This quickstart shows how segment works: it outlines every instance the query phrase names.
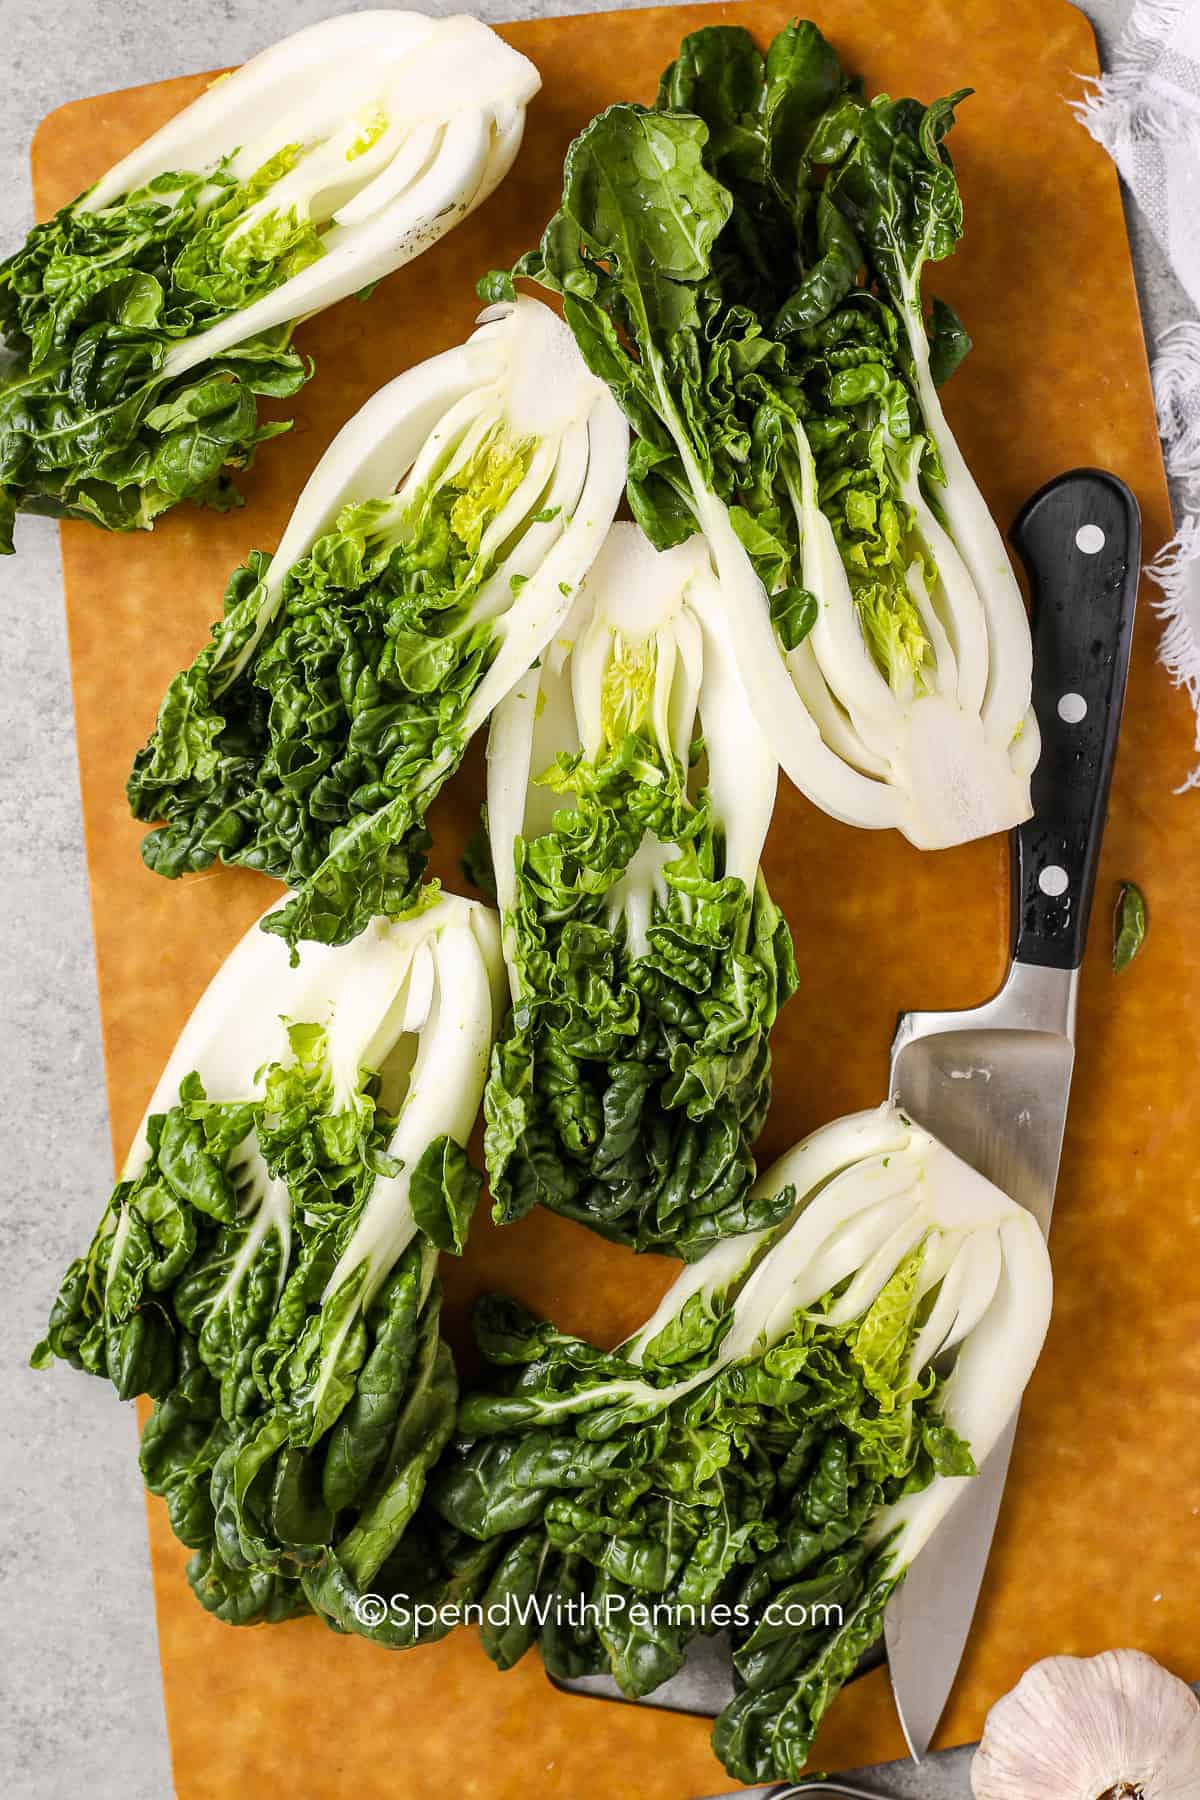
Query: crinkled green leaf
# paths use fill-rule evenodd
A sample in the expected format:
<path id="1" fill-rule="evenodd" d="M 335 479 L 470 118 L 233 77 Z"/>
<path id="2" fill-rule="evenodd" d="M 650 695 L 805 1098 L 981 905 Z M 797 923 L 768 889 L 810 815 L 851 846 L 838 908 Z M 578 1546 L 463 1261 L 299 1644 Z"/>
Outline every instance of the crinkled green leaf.
<path id="1" fill-rule="evenodd" d="M 506 932 L 519 974 L 519 991 L 505 1033 L 495 1047 L 485 1101 L 485 1149 L 497 1219 L 515 1219 L 539 1202 L 618 1241 L 694 1258 L 719 1236 L 771 1221 L 775 1212 L 747 1199 L 755 1171 L 750 1146 L 765 1117 L 770 1091 L 769 1033 L 777 1011 L 796 985 L 789 933 L 760 879 L 753 893 L 718 872 L 719 848 L 705 802 L 688 800 L 681 770 L 665 771 L 651 742 L 626 732 L 629 694 L 612 715 L 619 735 L 611 755 L 591 769 L 576 759 L 546 779 L 575 788 L 576 806 L 556 813 L 552 830 L 516 847 L 517 899 L 506 915 Z M 655 901 L 645 948 L 629 944 L 623 923 L 607 917 L 608 898 L 647 833 L 680 852 L 664 869 L 666 904 Z"/>
<path id="2" fill-rule="evenodd" d="M 165 821 L 142 842 L 146 865 L 170 878 L 222 861 L 267 872 L 294 890 L 288 905 L 270 915 L 264 927 L 295 945 L 304 938 L 339 944 L 356 936 L 375 915 L 396 916 L 418 904 L 428 845 L 425 813 L 463 757 L 463 717 L 496 649 L 495 626 L 473 618 L 472 605 L 492 565 L 480 552 L 480 534 L 517 487 L 528 462 L 528 446 L 489 441 L 463 465 L 438 478 L 402 512 L 385 500 L 346 508 L 335 524 L 287 574 L 276 605 L 263 586 L 270 560 L 254 552 L 229 580 L 223 617 L 195 661 L 167 688 L 153 736 L 135 759 L 127 790 L 131 811 L 142 821 Z"/>
<path id="3" fill-rule="evenodd" d="M 75 202 L 32 231 L 19 251 L 0 264 L 0 331 L 15 359 L 0 381 L 0 479 L 4 493 L 0 549 L 11 547 L 11 516 L 17 509 L 90 519 L 112 530 L 147 528 L 164 509 L 185 498 L 220 510 L 240 501 L 230 474 L 250 465 L 257 444 L 287 428 L 287 421 L 259 422 L 258 397 L 290 397 L 310 373 L 290 344 L 290 327 L 275 328 L 179 376 L 163 376 L 170 348 L 236 314 L 323 253 L 317 232 L 300 213 L 267 213 L 254 229 L 237 234 L 235 227 L 297 160 L 301 148 L 290 145 L 239 184 L 226 160 L 208 171 L 165 174 L 95 213 Z"/>

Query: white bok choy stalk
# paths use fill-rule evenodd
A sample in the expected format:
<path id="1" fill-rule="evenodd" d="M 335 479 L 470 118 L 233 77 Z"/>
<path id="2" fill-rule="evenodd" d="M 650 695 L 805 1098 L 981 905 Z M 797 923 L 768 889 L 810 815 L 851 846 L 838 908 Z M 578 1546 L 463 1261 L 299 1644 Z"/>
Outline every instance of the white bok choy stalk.
<path id="1" fill-rule="evenodd" d="M 122 1399 L 144 1392 L 156 1402 L 141 1448 L 147 1487 L 165 1497 L 175 1533 L 196 1552 L 189 1575 L 202 1603 L 233 1623 L 286 1615 L 309 1606 L 300 1578 L 348 1581 L 372 1572 L 395 1547 L 453 1421 L 457 1382 L 439 1331 L 438 1251 L 461 1252 L 482 1180 L 467 1159 L 494 1030 L 507 999 L 496 917 L 478 903 L 442 895 L 405 921 L 376 920 L 347 948 L 306 947 L 295 971 L 280 939 L 252 928 L 218 971 L 176 1043 L 89 1250 L 65 1275 L 35 1365 L 59 1358 L 110 1380 Z"/>
<path id="2" fill-rule="evenodd" d="M 797 1314 L 819 1304 L 822 1323 L 833 1328 L 863 1321 L 893 1278 L 904 1271 L 903 1308 L 892 1317 L 898 1340 L 907 1333 L 905 1356 L 892 1364 L 898 1387 L 913 1387 L 936 1360 L 956 1349 L 953 1366 L 938 1395 L 942 1417 L 981 1463 L 1017 1408 L 1048 1328 L 1052 1297 L 1049 1254 L 1033 1216 L 893 1105 L 836 1120 L 803 1140 L 758 1177 L 761 1192 L 790 1192 L 796 1209 L 784 1225 L 722 1244 L 677 1279 L 650 1320 L 622 1350 L 629 1360 L 646 1367 L 674 1363 L 702 1317 L 722 1335 L 703 1378 L 774 1345 L 792 1329 Z M 882 1543 L 903 1523 L 893 1553 L 907 1567 L 961 1491 L 965 1478 L 938 1476 L 928 1487 L 878 1514 L 868 1540 Z M 691 1390 L 696 1378 L 688 1377 L 674 1397 Z"/>
<path id="3" fill-rule="evenodd" d="M 619 407 L 585 365 L 561 320 L 536 300 L 493 306 L 467 342 L 407 371 L 375 395 L 334 439 L 304 488 L 273 559 L 254 552 L 229 580 L 224 615 L 196 659 L 167 688 L 154 733 L 136 760 L 127 791 L 135 817 L 167 822 L 143 841 L 147 865 L 170 878 L 220 860 L 264 870 L 293 887 L 293 899 L 266 923 L 290 941 L 345 942 L 375 916 L 401 914 L 416 902 L 425 865 L 427 808 L 460 761 L 468 741 L 561 626 L 621 499 L 628 434 Z"/>
<path id="4" fill-rule="evenodd" d="M 487 197 L 507 173 L 521 142 L 526 106 L 541 85 L 535 68 L 485 26 L 466 15 L 439 20 L 400 10 L 370 10 L 327 19 L 288 37 L 221 79 L 30 237 L 0 270 L 0 327 L 20 362 L 0 386 L 0 418 L 12 424 L 0 462 L 0 525 L 11 549 L 11 515 L 22 508 L 85 517 L 115 529 L 143 526 L 180 498 L 226 507 L 235 497 L 227 470 L 246 465 L 256 443 L 287 426 L 257 422 L 257 396 L 291 394 L 308 377 L 304 362 L 288 345 L 294 323 L 372 285 L 434 244 Z"/>
<path id="5" fill-rule="evenodd" d="M 755 1168 L 750 1148 L 770 1102 L 770 1026 L 796 981 L 787 925 L 768 896 L 758 865 L 776 794 L 776 765 L 738 679 L 726 611 L 700 539 L 659 553 L 634 524 L 614 524 L 560 632 L 494 713 L 488 749 L 488 823 L 513 1001 L 508 1028 L 495 1048 L 485 1101 L 487 1165 L 498 1219 L 517 1218 L 538 1201 L 621 1242 L 695 1258 L 718 1237 L 773 1218 L 770 1206 L 747 1206 Z"/>
<path id="6" fill-rule="evenodd" d="M 852 443 L 865 439 L 875 492 L 849 486 L 822 506 L 819 493 L 850 475 L 845 445 L 834 442 L 821 459 L 823 482 L 803 422 L 791 419 L 792 453 L 781 465 L 798 532 L 801 582 L 814 601 L 809 634 L 782 652 L 789 675 L 826 748 L 886 792 L 893 822 L 918 848 L 938 849 L 1011 827 L 1031 814 L 1029 776 L 1040 744 L 1030 705 L 1031 657 L 1028 623 L 1012 571 L 1004 557 L 1004 585 L 1016 595 L 1017 615 L 986 606 L 961 553 L 924 493 L 922 469 L 933 448 L 923 437 L 893 437 L 886 407 L 864 399 Z M 1012 643 L 995 640 L 1012 623 Z M 1014 678 L 1021 710 L 1011 710 Z"/>
<path id="7" fill-rule="evenodd" d="M 335 15 L 282 40 L 210 86 L 205 93 L 111 169 L 76 203 L 82 212 L 103 214 L 154 183 L 156 192 L 171 193 L 182 169 L 210 178 L 200 215 L 225 198 L 226 178 L 255 190 L 209 251 L 235 267 L 263 259 L 283 235 L 305 234 L 303 267 L 279 269 L 270 292 L 168 352 L 161 373 L 167 380 L 268 329 L 306 317 L 377 282 L 431 246 L 494 191 L 511 167 L 521 144 L 526 107 L 541 85 L 536 68 L 483 23 L 465 14 L 439 19 L 404 10 L 382 9 Z"/>
<path id="8" fill-rule="evenodd" d="M 518 1598 L 539 1597 L 525 1632 L 485 1625 L 485 1648 L 505 1668 L 537 1637 L 552 1673 L 611 1673 L 629 1696 L 645 1695 L 676 1673 L 696 1632 L 731 1623 L 737 1692 L 714 1725 L 714 1748 L 740 1781 L 797 1779 L 824 1710 L 882 1629 L 886 1600 L 1013 1416 L 1040 1350 L 1051 1312 L 1051 1274 L 1046 1246 L 1032 1217 L 891 1105 L 839 1120 L 807 1138 L 760 1176 L 756 1192 L 783 1196 L 789 1210 L 778 1224 L 718 1244 L 680 1275 L 646 1325 L 615 1352 L 602 1352 L 496 1297 L 476 1308 L 476 1336 L 500 1386 L 463 1399 L 457 1437 L 430 1491 L 434 1509 L 463 1539 L 493 1548 L 480 1596 L 487 1621 L 512 1616 Z M 564 1626 L 563 1601 L 573 1595 L 605 1623 Z"/>

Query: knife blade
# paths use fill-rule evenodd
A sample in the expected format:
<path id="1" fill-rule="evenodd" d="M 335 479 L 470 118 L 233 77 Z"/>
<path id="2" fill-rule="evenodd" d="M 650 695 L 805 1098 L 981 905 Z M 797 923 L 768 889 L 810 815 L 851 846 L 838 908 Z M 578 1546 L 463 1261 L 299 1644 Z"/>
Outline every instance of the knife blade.
<path id="1" fill-rule="evenodd" d="M 994 1000 L 970 1011 L 904 1014 L 892 1045 L 891 1094 L 927 1129 L 1033 1213 L 1044 1233 L 1049 1230 L 1072 1078 L 1077 980 L 1085 944 L 1125 687 L 1140 556 L 1140 521 L 1133 495 L 1115 476 L 1079 469 L 1048 483 L 1023 508 L 1009 535 L 1027 568 L 1033 597 L 1034 700 L 1043 751 L 1033 782 L 1034 816 L 1012 834 L 1014 948 L 1008 976 Z M 1016 1416 L 887 1605 L 885 1639 L 895 1703 L 912 1756 L 924 1758 L 941 1717 L 965 1647 L 998 1516 L 1016 1427 Z"/>

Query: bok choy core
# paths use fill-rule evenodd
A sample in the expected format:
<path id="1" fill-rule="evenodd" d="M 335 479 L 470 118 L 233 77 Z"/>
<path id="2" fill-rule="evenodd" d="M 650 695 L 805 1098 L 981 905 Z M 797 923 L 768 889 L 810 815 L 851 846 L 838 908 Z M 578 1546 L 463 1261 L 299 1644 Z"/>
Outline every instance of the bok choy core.
<path id="1" fill-rule="evenodd" d="M 933 849 L 1005 828 L 1027 817 L 1039 736 L 1031 707 L 1031 642 L 1022 600 L 1001 539 L 948 426 L 936 387 L 970 345 L 950 308 L 936 302 L 927 324 L 919 290 L 924 263 L 948 256 L 961 234 L 961 198 L 944 142 L 960 94 L 927 106 L 881 96 L 866 105 L 815 25 L 791 24 L 762 56 L 744 29 L 718 26 L 690 35 L 662 82 L 656 110 L 614 105 L 592 122 L 567 152 L 561 209 L 515 272 L 564 295 L 565 313 L 589 365 L 609 383 L 636 430 L 628 489 L 635 516 L 660 547 L 700 530 L 720 579 L 739 670 L 774 754 L 795 785 L 834 816 L 865 827 L 899 827 L 916 845 Z M 487 291 L 510 292 L 510 278 L 497 276 Z"/>
<path id="2" fill-rule="evenodd" d="M 628 437 L 619 407 L 583 363 L 563 323 L 539 302 L 524 299 L 492 308 L 467 342 L 409 370 L 376 394 L 336 437 L 305 487 L 273 559 L 254 552 L 229 580 L 224 614 L 198 658 L 169 685 L 152 739 L 136 758 L 127 793 L 136 818 L 167 822 L 142 845 L 147 866 L 171 878 L 218 859 L 265 871 L 295 889 L 291 901 L 264 923 L 289 941 L 346 942 L 376 916 L 401 914 L 416 902 L 425 865 L 425 811 L 460 761 L 468 740 L 540 653 L 566 616 L 620 501 Z"/>
<path id="3" fill-rule="evenodd" d="M 676 1673 L 696 1632 L 730 1625 L 738 1692 L 714 1725 L 714 1746 L 732 1775 L 747 1782 L 798 1778 L 823 1711 L 881 1630 L 887 1598 L 1014 1413 L 1047 1329 L 1052 1294 L 1048 1252 L 1032 1217 L 893 1107 L 840 1120 L 807 1138 L 760 1177 L 756 1193 L 785 1196 L 791 1208 L 782 1223 L 720 1243 L 682 1273 L 643 1329 L 608 1354 L 497 1298 L 479 1303 L 475 1330 L 484 1355 L 503 1373 L 497 1390 L 468 1394 L 460 1407 L 457 1437 L 430 1487 L 448 1571 L 468 1569 L 483 1610 L 485 1648 L 501 1667 L 511 1666 L 536 1638 L 553 1674 L 611 1673 L 629 1696 L 645 1695 Z M 473 1566 L 469 1545 L 493 1546 L 490 1567 Z"/>
<path id="4" fill-rule="evenodd" d="M 195 1552 L 188 1573 L 202 1604 L 233 1623 L 286 1616 L 309 1607 L 335 1613 L 392 1555 L 452 1426 L 457 1389 L 452 1359 L 439 1334 L 438 1251 L 460 1252 L 482 1181 L 465 1156 L 505 991 L 495 916 L 477 904 L 444 895 L 404 922 L 375 921 L 350 948 L 307 947 L 295 971 L 278 939 L 252 928 L 218 971 L 174 1048 L 88 1252 L 67 1271 L 34 1365 L 60 1358 L 111 1381 L 122 1400 L 146 1393 L 156 1402 L 140 1450 L 147 1487 L 165 1497 L 174 1531 Z"/>
<path id="5" fill-rule="evenodd" d="M 144 527 L 181 498 L 224 509 L 237 499 L 228 471 L 246 466 L 257 444 L 287 427 L 258 422 L 258 397 L 289 397 L 307 378 L 303 359 L 289 346 L 293 323 L 370 286 L 435 243 L 502 181 L 521 143 L 525 107 L 540 85 L 534 66 L 474 19 L 377 10 L 331 18 L 289 37 L 221 80 L 31 236 L 0 268 L 0 328 L 16 360 L 0 377 L 0 548 L 11 550 L 14 514 L 21 509 L 89 519 L 113 530 Z"/>
<path id="6" fill-rule="evenodd" d="M 512 1219 L 540 1202 L 622 1242 L 695 1258 L 718 1237 L 774 1220 L 773 1198 L 747 1203 L 755 1169 L 751 1149 L 771 1097 L 768 1031 L 796 981 L 788 928 L 768 896 L 758 865 L 776 794 L 777 767 L 738 679 L 726 612 L 700 540 L 658 553 L 635 524 L 615 524 L 561 632 L 494 714 L 488 752 L 488 819 L 513 1001 L 508 1027 L 495 1049 L 485 1100 L 487 1164 L 498 1218 Z"/>

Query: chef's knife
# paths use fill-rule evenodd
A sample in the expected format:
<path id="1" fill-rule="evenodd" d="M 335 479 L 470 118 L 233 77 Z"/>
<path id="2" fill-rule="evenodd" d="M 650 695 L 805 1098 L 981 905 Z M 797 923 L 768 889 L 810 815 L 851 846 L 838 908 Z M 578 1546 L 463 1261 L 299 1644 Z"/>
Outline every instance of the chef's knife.
<path id="1" fill-rule="evenodd" d="M 892 1049 L 891 1093 L 928 1131 L 1034 1214 L 1044 1233 L 1049 1229 L 1072 1076 L 1077 979 L 1085 943 L 1124 693 L 1138 577 L 1140 534 L 1138 507 L 1128 489 L 1112 475 L 1086 469 L 1064 474 L 1039 491 L 1022 510 L 1009 534 L 1027 569 L 1033 597 L 1034 704 L 1042 737 L 1042 756 L 1033 780 L 1034 817 L 1012 833 L 1014 951 L 1008 976 L 996 998 L 971 1012 L 908 1013 L 901 1018 Z M 885 1621 L 885 1641 L 894 1696 L 907 1742 L 915 1759 L 926 1753 L 958 1669 L 992 1540 L 1016 1426 L 1015 1418 L 890 1600 Z"/>

